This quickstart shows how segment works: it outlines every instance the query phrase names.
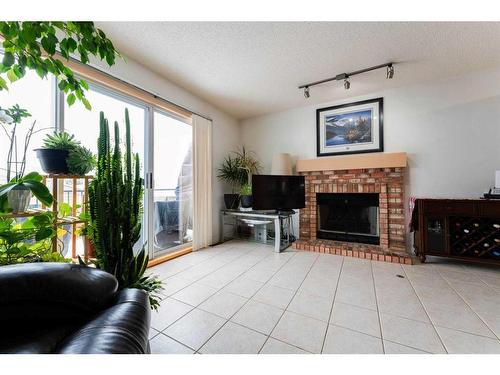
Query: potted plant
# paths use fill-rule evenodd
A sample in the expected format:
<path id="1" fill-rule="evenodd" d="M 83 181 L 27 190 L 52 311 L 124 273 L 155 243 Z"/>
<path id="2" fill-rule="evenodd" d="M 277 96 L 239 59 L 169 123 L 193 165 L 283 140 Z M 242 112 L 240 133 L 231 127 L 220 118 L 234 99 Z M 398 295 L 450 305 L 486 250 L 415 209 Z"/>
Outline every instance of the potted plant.
<path id="1" fill-rule="evenodd" d="M 98 151 L 96 175 L 89 185 L 89 219 L 87 231 L 90 240 L 95 247 L 96 255 L 95 266 L 114 275 L 119 283 L 119 288 L 136 288 L 145 290 L 149 295 L 151 307 L 155 310 L 159 305 L 160 298 L 158 292 L 162 289 L 160 279 L 150 275 L 144 275 L 148 262 L 148 254 L 144 246 L 138 252 L 134 251 L 135 244 L 139 241 L 141 234 L 143 183 L 140 170 L 140 162 L 138 154 L 132 155 L 129 114 L 127 108 L 125 111 L 126 147 L 123 155 L 121 149 L 118 122 L 114 123 L 114 145 L 111 144 L 108 122 L 100 111 L 100 131 L 98 141 Z"/>
<path id="2" fill-rule="evenodd" d="M 252 198 L 252 186 L 246 183 L 241 186 L 240 192 L 241 196 L 240 198 L 241 202 L 241 207 L 246 208 L 251 208 L 253 203 Z"/>
<path id="3" fill-rule="evenodd" d="M 14 212 L 25 212 L 29 205 L 30 199 L 32 194 L 44 205 L 49 206 L 53 203 L 53 198 L 46 186 L 42 182 L 42 176 L 36 172 L 31 172 L 25 176 L 13 178 L 9 183 L 0 186 L 0 212 L 6 212 L 10 210 Z"/>
<path id="4" fill-rule="evenodd" d="M 242 149 L 236 152 L 238 163 L 239 168 L 243 171 L 246 178 L 246 182 L 242 184 L 240 191 L 241 196 L 240 198 L 242 208 L 248 209 L 252 207 L 252 188 L 251 184 L 252 178 L 252 174 L 258 173 L 261 169 L 260 162 L 256 158 L 253 152 L 247 152 L 244 146 Z"/>
<path id="5" fill-rule="evenodd" d="M 71 174 L 81 176 L 85 175 L 91 171 L 96 167 L 96 159 L 94 154 L 88 149 L 80 145 L 78 145 L 69 151 L 67 162 L 68 169 Z"/>
<path id="6" fill-rule="evenodd" d="M 224 160 L 221 166 L 218 170 L 219 173 L 217 177 L 221 180 L 227 183 L 231 186 L 231 194 L 224 194 L 224 202 L 227 209 L 237 209 L 239 204 L 239 199 L 240 197 L 238 193 L 235 193 L 236 189 L 247 180 L 246 172 L 240 168 L 239 162 L 238 158 L 229 154 Z"/>
<path id="7" fill-rule="evenodd" d="M 74 139 L 74 135 L 71 135 L 65 132 L 55 132 L 52 134 L 48 134 L 44 140 L 43 147 L 35 150 L 43 171 L 50 174 L 68 174 L 69 172 L 67 161 L 70 151 L 76 148 L 80 144 Z"/>
<path id="8" fill-rule="evenodd" d="M 33 193 L 43 204 L 48 205 L 52 204 L 53 199 L 46 186 L 41 183 L 42 178 L 37 172 L 32 172 L 25 175 L 26 155 L 32 135 L 44 129 L 35 130 L 36 121 L 33 122 L 26 132 L 22 148 L 17 148 L 17 143 L 19 129 L 22 119 L 32 116 L 29 112 L 17 104 L 9 108 L 4 109 L 0 108 L 0 125 L 10 141 L 10 145 L 7 151 L 6 164 L 7 183 L 0 187 L 0 212 L 5 212 L 9 211 L 18 212 L 25 212 L 29 206 L 30 200 Z M 22 154 L 18 155 L 18 149 L 22 149 Z"/>

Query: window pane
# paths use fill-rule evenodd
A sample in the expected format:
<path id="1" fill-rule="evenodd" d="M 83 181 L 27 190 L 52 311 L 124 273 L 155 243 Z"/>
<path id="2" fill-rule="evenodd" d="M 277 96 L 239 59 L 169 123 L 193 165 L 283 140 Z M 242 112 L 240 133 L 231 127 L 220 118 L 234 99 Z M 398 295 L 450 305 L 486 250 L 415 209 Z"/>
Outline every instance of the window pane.
<path id="1" fill-rule="evenodd" d="M 161 113 L 155 112 L 154 118 L 154 235 L 155 253 L 175 247 L 192 241 L 192 126 Z"/>
<path id="2" fill-rule="evenodd" d="M 0 106 L 4 109 L 17 104 L 22 108 L 27 110 L 33 116 L 25 118 L 16 129 L 18 163 L 22 160 L 25 137 L 27 131 L 34 121 L 36 121 L 35 129 L 39 131 L 32 136 L 26 155 L 26 174 L 32 171 L 43 173 L 35 153 L 34 149 L 41 147 L 42 141 L 46 134 L 54 131 L 55 124 L 52 117 L 54 104 L 52 94 L 52 82 L 48 79 L 42 79 L 35 73 L 28 70 L 24 78 L 9 85 L 9 91 L 4 90 L 0 92 Z M 9 138 L 0 127 L 0 183 L 6 183 L 7 156 L 10 143 Z M 12 125 L 4 125 L 9 134 L 12 129 Z M 15 163 L 12 166 L 15 175 Z"/>
<path id="3" fill-rule="evenodd" d="M 145 112 L 144 108 L 130 103 L 117 96 L 114 96 L 104 91 L 98 91 L 93 86 L 86 92 L 86 96 L 92 106 L 92 110 L 88 111 L 78 102 L 69 107 L 65 102 L 64 115 L 64 128 L 67 133 L 74 134 L 76 139 L 85 147 L 89 148 L 93 153 L 97 154 L 97 142 L 99 134 L 99 123 L 100 113 L 102 110 L 109 123 L 111 139 L 114 140 L 114 121 L 118 122 L 122 147 L 125 148 L 125 108 L 128 108 L 131 127 L 131 140 L 133 153 L 138 153 L 140 159 L 142 171 L 144 174 L 144 146 Z M 71 180 L 65 180 L 64 187 L 64 202 L 71 202 L 72 198 L 71 193 L 72 189 Z M 77 204 L 82 204 L 84 187 L 83 180 L 79 180 L 78 185 Z M 78 239 L 76 254 L 81 254 L 83 251 L 83 243 L 81 238 Z M 143 234 L 135 247 L 136 251 L 142 248 L 145 242 Z M 146 230 L 143 219 L 143 225 L 142 230 L 144 235 Z M 64 246 L 71 248 L 69 242 Z"/>

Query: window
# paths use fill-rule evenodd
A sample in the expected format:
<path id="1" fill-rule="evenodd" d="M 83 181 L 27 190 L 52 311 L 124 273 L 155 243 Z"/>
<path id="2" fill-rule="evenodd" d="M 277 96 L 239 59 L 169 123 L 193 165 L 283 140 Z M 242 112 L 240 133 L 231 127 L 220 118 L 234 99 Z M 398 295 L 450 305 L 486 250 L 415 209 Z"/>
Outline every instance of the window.
<path id="1" fill-rule="evenodd" d="M 145 191 L 143 225 L 143 235 L 136 247 L 137 250 L 146 244 L 151 258 L 187 246 L 192 240 L 192 162 L 191 158 L 192 146 L 192 127 L 189 123 L 189 114 L 181 109 L 177 110 L 169 108 L 175 106 L 164 103 L 156 97 L 152 99 L 138 89 L 130 89 L 131 96 L 126 95 L 127 86 L 120 82 L 112 89 L 108 87 L 112 81 L 108 76 L 103 84 L 91 83 L 86 95 L 92 106 L 92 111 L 88 111 L 78 101 L 71 107 L 66 104 L 65 95 L 58 90 L 55 78 L 41 80 L 34 72 L 28 71 L 23 79 L 10 85 L 9 90 L 0 92 L 0 105 L 7 108 L 17 103 L 34 115 L 22 122 L 24 134 L 18 133 L 24 139 L 25 129 L 35 119 L 40 130 L 32 139 L 27 156 L 26 171 L 37 171 L 44 174 L 33 150 L 41 146 L 44 136 L 56 129 L 70 133 L 84 146 L 96 153 L 99 130 L 99 117 L 102 110 L 109 122 L 112 137 L 114 121 L 118 122 L 121 141 L 125 142 L 125 123 L 124 119 L 125 107 L 129 110 L 133 151 L 139 154 L 145 181 Z M 59 186 L 59 201 L 72 204 L 72 180 L 68 179 Z M 0 139 L 0 160 L 6 160 L 9 141 L 3 133 Z M 71 254 L 72 245 L 69 236 L 65 235 L 61 240 L 64 245 L 64 253 Z M 76 204 L 83 204 L 83 180 L 77 186 Z M 77 255 L 83 252 L 83 242 L 80 237 L 75 245 Z M 5 166 L 0 165 L 0 182 L 4 183 L 6 179 Z"/>
<path id="2" fill-rule="evenodd" d="M 32 116 L 24 119 L 17 129 L 16 140 L 17 138 L 18 157 L 22 157 L 22 150 L 26 133 L 31 124 L 36 121 L 35 129 L 37 133 L 33 135 L 26 155 L 26 172 L 35 171 L 43 173 L 41 169 L 34 150 L 42 146 L 42 141 L 46 134 L 54 131 L 56 125 L 53 117 L 54 99 L 52 94 L 54 82 L 52 78 L 43 80 L 35 73 L 29 70 L 24 78 L 9 85 L 9 91 L 4 90 L 0 92 L 0 106 L 3 108 L 8 108 L 16 104 L 30 112 Z M 3 129 L 0 128 L 0 161 L 3 163 L 0 166 L 0 183 L 6 183 L 6 162 L 10 141 Z M 4 125 L 6 130 L 10 132 L 10 125 Z M 15 171 L 15 163 L 11 168 Z"/>
<path id="3" fill-rule="evenodd" d="M 154 185 L 154 216 L 153 220 L 154 230 L 154 255 L 167 252 L 178 246 L 192 241 L 192 218 L 193 204 L 192 175 L 192 126 L 163 113 L 154 111 L 154 174 L 155 178 Z"/>

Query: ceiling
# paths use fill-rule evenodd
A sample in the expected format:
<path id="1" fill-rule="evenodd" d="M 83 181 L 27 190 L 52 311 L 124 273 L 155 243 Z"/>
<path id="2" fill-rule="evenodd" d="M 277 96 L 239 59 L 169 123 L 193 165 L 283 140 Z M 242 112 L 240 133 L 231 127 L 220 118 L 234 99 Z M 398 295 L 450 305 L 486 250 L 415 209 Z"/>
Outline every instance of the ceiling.
<path id="1" fill-rule="evenodd" d="M 125 22 L 102 22 L 97 24 L 106 32 L 119 51 L 180 86 L 239 119 L 243 119 L 295 107 L 326 102 L 410 84 L 420 83 L 483 69 L 500 66 L 500 23 L 372 22 Z M 305 99 L 299 85 L 390 61 L 396 61 L 394 80 L 385 80 L 385 70 L 375 71 L 351 78 L 351 90 L 344 90 L 341 82 L 332 82 L 311 88 L 311 98 Z"/>

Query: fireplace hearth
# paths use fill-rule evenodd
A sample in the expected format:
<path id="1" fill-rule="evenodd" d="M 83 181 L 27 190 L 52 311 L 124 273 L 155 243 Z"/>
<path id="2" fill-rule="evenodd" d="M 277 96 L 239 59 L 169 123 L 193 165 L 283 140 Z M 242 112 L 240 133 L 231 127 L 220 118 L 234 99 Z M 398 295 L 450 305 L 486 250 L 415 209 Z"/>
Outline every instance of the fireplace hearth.
<path id="1" fill-rule="evenodd" d="M 299 250 L 310 251 L 393 262 L 411 264 L 412 258 L 406 251 L 404 193 L 405 181 L 406 153 L 380 153 L 376 154 L 312 159 L 297 162 L 297 172 L 305 177 L 306 207 L 300 210 L 300 219 L 299 238 L 292 246 Z"/>
<path id="2" fill-rule="evenodd" d="M 379 194 L 373 193 L 321 193 L 316 196 L 317 204 L 317 239 L 323 239 L 380 245 L 379 213 Z"/>

